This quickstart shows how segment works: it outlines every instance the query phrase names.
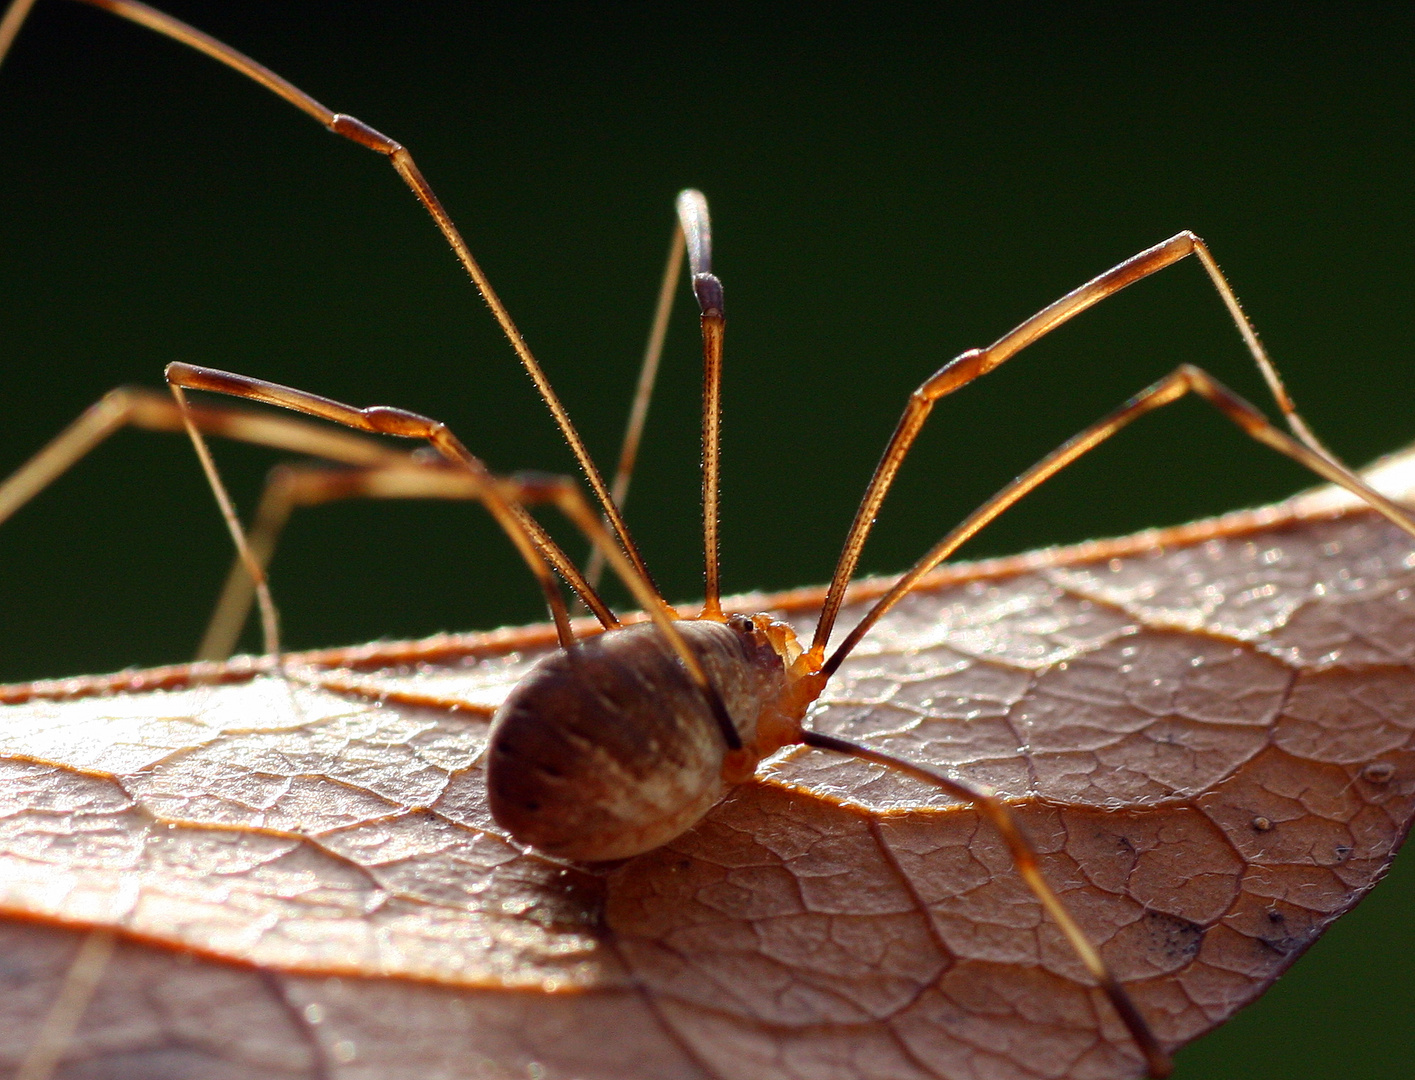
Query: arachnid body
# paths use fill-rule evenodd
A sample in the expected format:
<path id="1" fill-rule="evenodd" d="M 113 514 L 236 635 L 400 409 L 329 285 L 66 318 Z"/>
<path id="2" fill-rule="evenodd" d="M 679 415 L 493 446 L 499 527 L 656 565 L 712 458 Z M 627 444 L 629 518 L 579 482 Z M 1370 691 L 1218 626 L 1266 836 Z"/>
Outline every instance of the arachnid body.
<path id="1" fill-rule="evenodd" d="M 986 788 L 839 737 L 814 732 L 805 722 L 811 704 L 869 629 L 937 565 L 1017 500 L 1137 417 L 1193 392 L 1253 437 L 1358 494 L 1398 526 L 1413 531 L 1403 510 L 1369 488 L 1326 452 L 1302 423 L 1216 263 L 1197 236 L 1183 232 L 1121 263 L 1050 305 L 989 346 L 962 353 L 918 386 L 856 512 L 811 642 L 798 642 L 792 629 L 764 615 L 727 617 L 720 604 L 717 567 L 718 397 L 725 324 L 723 289 L 713 273 L 706 201 L 694 190 L 679 196 L 676 243 L 686 247 L 701 323 L 705 369 L 704 414 L 706 602 L 688 622 L 663 602 L 605 483 L 516 328 L 404 146 L 357 119 L 328 109 L 247 58 L 168 17 L 127 0 L 90 1 L 197 47 L 266 85 L 343 137 L 384 156 L 427 209 L 482 292 L 571 446 L 598 502 L 588 502 L 574 483 L 556 477 L 495 475 L 439 421 L 397 408 L 359 408 L 275 383 L 181 362 L 168 367 L 175 404 L 142 398 L 116 403 L 102 433 L 126 421 L 191 431 L 243 561 L 260 599 L 267 656 L 281 657 L 276 611 L 262 579 L 269 550 L 258 550 L 240 526 L 202 443 L 203 432 L 296 449 L 345 465 L 340 472 L 309 470 L 307 503 L 359 495 L 405 497 L 429 494 L 482 501 L 541 584 L 562 649 L 544 661 L 504 703 L 492 732 L 488 768 L 490 811 L 511 837 L 554 855 L 590 861 L 620 859 L 651 851 L 691 827 L 732 785 L 751 777 L 760 761 L 798 742 L 851 755 L 921 778 L 978 807 L 1006 840 L 1021 875 L 1108 998 L 1155 1076 L 1167 1071 L 1167 1059 L 1143 1018 L 1047 884 L 1009 806 Z M 934 546 L 829 653 L 827 647 L 864 544 L 891 484 L 936 401 L 978 378 L 1100 300 L 1191 255 L 1202 264 L 1287 418 L 1290 436 L 1197 366 L 1182 365 L 1022 474 Z M 598 594 L 591 571 L 582 572 L 525 507 L 549 503 L 578 526 L 653 622 L 626 627 Z M 376 448 L 372 441 L 332 436 L 300 420 L 268 429 L 244 412 L 188 406 L 185 390 L 213 391 L 290 409 L 364 432 L 426 441 L 442 460 Z M 559 582 L 563 581 L 598 619 L 604 634 L 588 638 L 572 625 Z M 56 472 L 51 461 L 10 482 L 8 514 Z M 90 431 L 60 449 L 66 465 L 95 441 Z M 217 639 L 230 640 L 243 614 L 228 617 Z"/>

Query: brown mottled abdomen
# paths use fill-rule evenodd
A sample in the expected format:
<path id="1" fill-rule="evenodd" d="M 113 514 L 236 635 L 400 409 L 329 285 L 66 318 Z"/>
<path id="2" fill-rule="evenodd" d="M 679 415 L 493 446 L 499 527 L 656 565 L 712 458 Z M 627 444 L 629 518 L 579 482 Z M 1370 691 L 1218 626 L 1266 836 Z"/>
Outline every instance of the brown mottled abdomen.
<path id="1" fill-rule="evenodd" d="M 488 796 L 493 818 L 517 840 L 557 856 L 588 861 L 623 858 L 656 848 L 693 825 L 727 790 L 722 775 L 726 742 L 701 691 L 695 686 L 659 630 L 649 623 L 607 632 L 543 660 L 517 685 L 493 719 L 488 756 Z M 781 660 L 748 620 L 735 617 L 729 624 L 683 620 L 676 624 L 719 692 L 746 746 L 753 744 L 760 709 L 781 689 L 784 679 Z"/>

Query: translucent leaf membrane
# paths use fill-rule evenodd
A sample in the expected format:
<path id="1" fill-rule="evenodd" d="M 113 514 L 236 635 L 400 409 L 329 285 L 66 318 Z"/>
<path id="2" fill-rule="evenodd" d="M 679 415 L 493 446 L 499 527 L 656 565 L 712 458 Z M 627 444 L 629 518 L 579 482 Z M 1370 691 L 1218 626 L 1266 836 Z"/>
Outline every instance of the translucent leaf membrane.
<path id="1" fill-rule="evenodd" d="M 52 1004 L 86 927 L 119 930 L 119 946 L 65 1054 L 58 1076 L 693 1078 L 1129 1078 L 1143 1071 L 1124 1030 L 1013 870 L 1004 845 L 971 808 L 879 767 L 800 748 L 784 752 L 675 843 L 637 859 L 600 868 L 560 864 L 507 842 L 486 813 L 481 757 L 491 709 L 553 640 L 545 628 L 307 655 L 321 685 L 289 685 L 248 662 L 5 688 L 0 721 L 0 933 L 6 991 L 0 998 L 0 1067 L 13 1068 Z M 1340 494 L 1323 490 L 1275 507 L 1161 532 L 950 569 L 879 624 L 813 709 L 811 724 L 996 786 L 1015 803 L 1051 881 L 1169 1048 L 1195 1039 L 1253 999 L 1382 875 L 1410 823 L 1415 792 L 1415 559 L 1409 538 Z M 740 601 L 809 626 L 819 591 Z M 1415 456 L 1377 470 L 1380 486 L 1398 496 L 1415 491 Z M 848 629 L 879 584 L 864 583 L 840 623 Z"/>

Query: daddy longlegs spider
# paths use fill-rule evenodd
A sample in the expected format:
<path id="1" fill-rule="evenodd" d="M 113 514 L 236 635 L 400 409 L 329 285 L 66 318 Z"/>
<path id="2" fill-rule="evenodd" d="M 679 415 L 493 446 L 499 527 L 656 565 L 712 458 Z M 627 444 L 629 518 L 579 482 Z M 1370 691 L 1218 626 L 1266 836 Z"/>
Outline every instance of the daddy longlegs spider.
<path id="1" fill-rule="evenodd" d="M 986 347 L 963 352 L 915 389 L 869 483 L 848 531 L 810 644 L 799 643 L 790 628 L 767 615 L 725 615 L 718 582 L 719 406 L 725 324 L 723 286 L 711 270 L 712 240 L 706 199 L 697 191 L 683 191 L 646 369 L 613 489 L 605 483 L 556 393 L 436 195 L 404 147 L 354 117 L 333 112 L 276 74 L 221 42 L 136 0 L 82 0 L 193 47 L 263 85 L 337 134 L 386 157 L 431 217 L 487 303 L 579 464 L 593 500 L 570 478 L 535 474 L 494 475 L 445 425 L 434 419 L 391 407 L 359 408 L 273 382 L 184 363 L 166 369 L 172 400 L 144 391 L 114 391 L 0 486 L 2 521 L 111 432 L 124 425 L 188 432 L 238 552 L 238 565 L 201 652 L 211 658 L 229 653 L 253 592 L 270 667 L 289 680 L 319 682 L 319 676 L 288 665 L 281 653 L 278 616 L 264 573 L 280 526 L 293 506 L 355 496 L 477 499 L 504 531 L 541 587 L 561 647 L 534 668 L 499 708 L 492 725 L 487 768 L 488 797 L 496 822 L 519 842 L 561 858 L 591 861 L 621 859 L 652 850 L 692 827 L 731 786 L 753 776 L 760 762 L 784 747 L 801 744 L 855 757 L 908 774 L 976 807 L 1005 840 L 1020 874 L 1125 1024 L 1152 1077 L 1169 1073 L 1170 1060 L 1146 1021 L 1046 880 L 1008 802 L 983 786 L 805 726 L 808 709 L 869 629 L 940 563 L 1023 496 L 1140 416 L 1194 393 L 1251 437 L 1355 494 L 1414 537 L 1415 521 L 1334 457 L 1306 426 L 1206 244 L 1185 231 L 1096 276 Z M 828 654 L 827 648 L 861 552 L 894 478 L 936 403 L 1108 296 L 1192 255 L 1197 258 L 1236 326 L 1286 421 L 1286 433 L 1201 368 L 1184 364 L 1063 444 L 983 503 L 914 564 Z M 699 311 L 704 366 L 702 487 L 706 596 L 699 612 L 686 618 L 664 602 L 620 512 L 683 249 Z M 279 472 L 269 486 L 253 534 L 243 529 L 205 444 L 210 433 L 309 455 L 338 465 Z M 362 436 L 239 408 L 191 405 L 186 395 L 196 389 L 283 408 L 360 432 L 420 441 L 434 454 L 398 451 Z M 592 544 L 591 564 L 583 573 L 526 508 L 553 503 Z M 648 619 L 626 625 L 596 590 L 600 563 L 607 564 L 641 606 Z M 7 50 L 34 0 L 15 0 L 0 23 L 0 58 Z M 576 632 L 561 582 L 601 625 L 595 633 Z"/>

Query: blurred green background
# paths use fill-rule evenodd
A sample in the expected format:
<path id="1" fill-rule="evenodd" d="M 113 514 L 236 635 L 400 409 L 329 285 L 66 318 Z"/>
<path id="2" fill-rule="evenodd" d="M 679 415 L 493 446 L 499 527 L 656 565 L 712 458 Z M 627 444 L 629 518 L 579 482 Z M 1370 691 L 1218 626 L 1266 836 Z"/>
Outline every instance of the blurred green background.
<path id="1" fill-rule="evenodd" d="M 956 352 L 985 343 L 1093 274 L 1185 227 L 1209 239 L 1316 431 L 1356 464 L 1415 438 L 1410 289 L 1415 279 L 1412 17 L 1408 7 L 1309 9 L 1157 4 L 1089 5 L 1078 11 L 893 9 L 886 19 L 856 10 L 334 3 L 172 3 L 168 8 L 407 144 L 460 224 L 602 463 L 615 451 L 681 186 L 709 194 L 728 309 L 723 574 L 729 592 L 824 581 L 862 486 L 909 390 Z M 212 62 L 94 10 L 43 0 L 0 74 L 0 265 L 5 408 L 0 475 L 11 470 L 110 386 L 159 383 L 163 364 L 180 359 L 275 379 L 358 404 L 391 403 L 445 419 L 496 469 L 572 469 L 545 411 L 435 231 L 387 165 Z M 193 649 L 228 558 L 228 543 L 188 446 L 173 437 L 122 433 L 0 530 L 0 680 L 181 660 Z M 1199 267 L 1184 263 L 1110 301 L 940 407 L 882 514 L 863 569 L 898 571 L 971 507 L 1054 445 L 1181 361 L 1199 362 L 1256 401 L 1264 390 Z M 289 645 L 309 647 L 537 620 L 543 611 L 509 546 L 473 507 L 402 503 L 326 507 L 297 518 L 273 570 Z M 1412 1063 L 1415 870 L 1406 866 L 1257 1006 L 1180 1057 L 1180 1077 L 1409 1077 Z M 1189 402 L 1149 419 L 1031 498 L 966 551 L 981 556 L 1164 524 L 1280 497 L 1311 482 L 1299 469 L 1248 442 L 1203 406 Z M 670 599 L 699 594 L 696 324 L 684 290 L 628 518 Z M 218 459 L 247 508 L 273 455 L 222 445 Z"/>

